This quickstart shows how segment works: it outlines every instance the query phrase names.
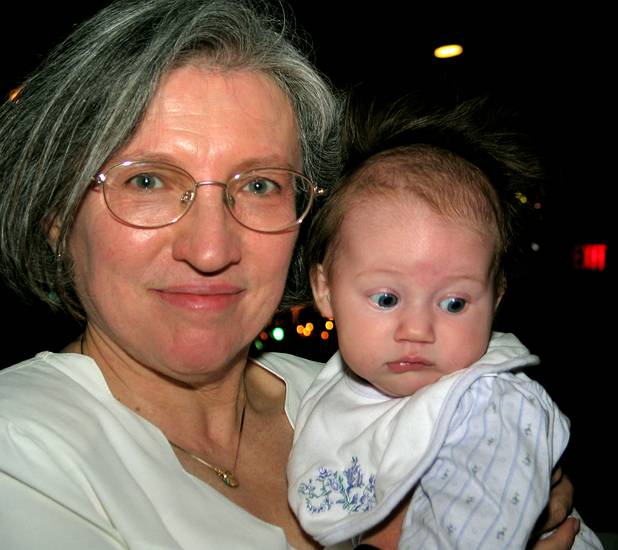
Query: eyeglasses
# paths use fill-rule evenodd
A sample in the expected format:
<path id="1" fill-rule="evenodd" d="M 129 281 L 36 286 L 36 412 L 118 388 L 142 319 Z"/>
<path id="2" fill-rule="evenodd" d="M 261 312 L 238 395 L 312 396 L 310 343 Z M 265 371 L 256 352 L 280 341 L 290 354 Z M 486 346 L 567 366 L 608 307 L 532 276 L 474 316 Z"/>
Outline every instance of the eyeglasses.
<path id="1" fill-rule="evenodd" d="M 188 212 L 195 200 L 198 188 L 202 186 L 218 186 L 223 189 L 222 200 L 232 217 L 243 226 L 256 231 L 270 233 L 286 231 L 301 223 L 309 211 L 315 196 L 324 193 L 307 178 L 296 171 L 280 168 L 259 168 L 234 175 L 227 182 L 207 181 L 198 182 L 186 171 L 174 165 L 162 162 L 136 161 L 126 161 L 109 168 L 95 177 L 92 183 L 102 187 L 106 205 L 114 217 L 125 224 L 139 228 L 160 228 L 177 222 Z"/>

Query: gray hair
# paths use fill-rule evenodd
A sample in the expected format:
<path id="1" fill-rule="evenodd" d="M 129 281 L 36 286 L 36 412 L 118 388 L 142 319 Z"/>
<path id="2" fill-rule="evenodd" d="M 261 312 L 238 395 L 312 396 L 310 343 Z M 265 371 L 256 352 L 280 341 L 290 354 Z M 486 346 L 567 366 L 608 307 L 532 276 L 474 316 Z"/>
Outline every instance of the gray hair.
<path id="1" fill-rule="evenodd" d="M 261 0 L 120 0 L 105 8 L 74 31 L 24 83 L 20 96 L 0 107 L 0 271 L 10 286 L 25 296 L 33 294 L 53 307 L 66 309 L 79 319 L 84 315 L 74 291 L 71 261 L 64 252 L 75 216 L 93 175 L 133 136 L 164 74 L 197 58 L 215 69 L 260 71 L 273 79 L 289 98 L 297 118 L 304 173 L 322 188 L 333 180 L 339 168 L 338 126 L 339 120 L 338 100 L 327 82 L 301 51 L 307 45 L 295 30 L 282 5 L 272 6 Z M 53 219 L 61 229 L 55 251 L 51 250 L 46 233 Z M 294 272 L 303 268 L 294 258 L 288 284 L 293 286 Z"/>

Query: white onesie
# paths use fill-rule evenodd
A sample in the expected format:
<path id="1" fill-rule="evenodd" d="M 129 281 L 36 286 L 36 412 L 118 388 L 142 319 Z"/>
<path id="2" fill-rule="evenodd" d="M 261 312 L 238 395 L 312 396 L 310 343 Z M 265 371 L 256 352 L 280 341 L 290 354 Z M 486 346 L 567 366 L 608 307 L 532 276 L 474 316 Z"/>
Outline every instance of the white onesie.
<path id="1" fill-rule="evenodd" d="M 529 379 L 520 369 L 539 362 L 512 334 L 493 333 L 487 353 L 471 367 L 451 374 L 407 397 L 395 398 L 385 395 L 358 378 L 345 367 L 338 353 L 329 361 L 305 395 L 296 422 L 294 445 L 288 468 L 290 504 L 307 532 L 324 545 L 355 537 L 383 520 L 403 498 L 410 498 L 399 547 L 431 549 L 524 548 L 537 519 L 548 502 L 552 471 L 569 441 L 569 422 L 538 382 Z M 573 548 L 603 548 L 594 535 L 584 524 Z"/>

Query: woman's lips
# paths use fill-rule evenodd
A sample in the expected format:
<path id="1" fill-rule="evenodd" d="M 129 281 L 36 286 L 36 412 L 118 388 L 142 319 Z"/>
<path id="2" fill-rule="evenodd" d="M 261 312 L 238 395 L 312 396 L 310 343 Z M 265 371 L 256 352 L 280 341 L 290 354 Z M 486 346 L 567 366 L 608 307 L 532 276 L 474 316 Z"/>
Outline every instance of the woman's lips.
<path id="1" fill-rule="evenodd" d="M 237 286 L 225 285 L 212 285 L 207 287 L 202 286 L 192 287 L 194 286 L 171 287 L 154 290 L 161 299 L 167 303 L 179 308 L 191 310 L 222 311 L 238 301 L 245 290 Z"/>

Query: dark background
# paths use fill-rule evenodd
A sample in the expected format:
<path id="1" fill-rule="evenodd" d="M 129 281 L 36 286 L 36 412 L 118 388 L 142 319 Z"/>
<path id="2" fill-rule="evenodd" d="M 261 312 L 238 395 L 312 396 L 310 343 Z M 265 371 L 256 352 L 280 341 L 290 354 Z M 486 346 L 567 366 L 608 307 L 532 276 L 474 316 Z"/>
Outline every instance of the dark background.
<path id="1" fill-rule="evenodd" d="M 497 322 L 500 329 L 515 332 L 531 350 L 541 356 L 543 365 L 530 374 L 542 382 L 572 422 L 572 439 L 564 464 L 576 487 L 576 505 L 586 521 L 596 531 L 618 531 L 614 499 L 618 486 L 613 450 L 616 431 L 616 359 L 610 356 L 610 327 L 617 326 L 611 305 L 615 294 L 614 253 L 609 233 L 614 206 L 609 192 L 616 180 L 616 115 L 615 54 L 610 48 L 614 35 L 609 14 L 589 3 L 577 10 L 563 7 L 545 16 L 521 3 L 480 9 L 418 6 L 384 1 L 370 9 L 353 2 L 337 4 L 339 14 L 331 13 L 334 2 L 315 0 L 309 3 L 292 2 L 297 21 L 310 34 L 316 64 L 341 88 L 369 81 L 376 90 L 395 92 L 421 89 L 425 94 L 451 102 L 486 93 L 519 110 L 522 125 L 531 136 L 547 167 L 547 191 L 529 239 L 540 247 L 522 262 L 522 276 L 510 285 Z M 3 8 L 0 38 L 0 93 L 7 94 L 38 63 L 48 48 L 77 23 L 108 2 L 92 1 L 87 5 L 13 5 Z M 5 311 L 2 368 L 44 349 L 59 350 L 80 330 L 72 321 L 53 315 L 39 307 L 20 303 L 7 291 L 0 288 L 0 299 Z M 318 336 L 298 337 L 290 314 L 276 319 L 288 336 L 279 343 L 269 338 L 262 343 L 268 348 L 324 359 L 336 348 L 333 336 L 325 344 Z M 574 247 L 587 243 L 607 244 L 607 267 L 603 272 L 576 269 L 573 261 Z M 433 48 L 447 41 L 463 44 L 464 54 L 458 58 L 439 61 L 432 57 Z M 302 311 L 298 322 L 319 321 L 310 311 Z"/>

